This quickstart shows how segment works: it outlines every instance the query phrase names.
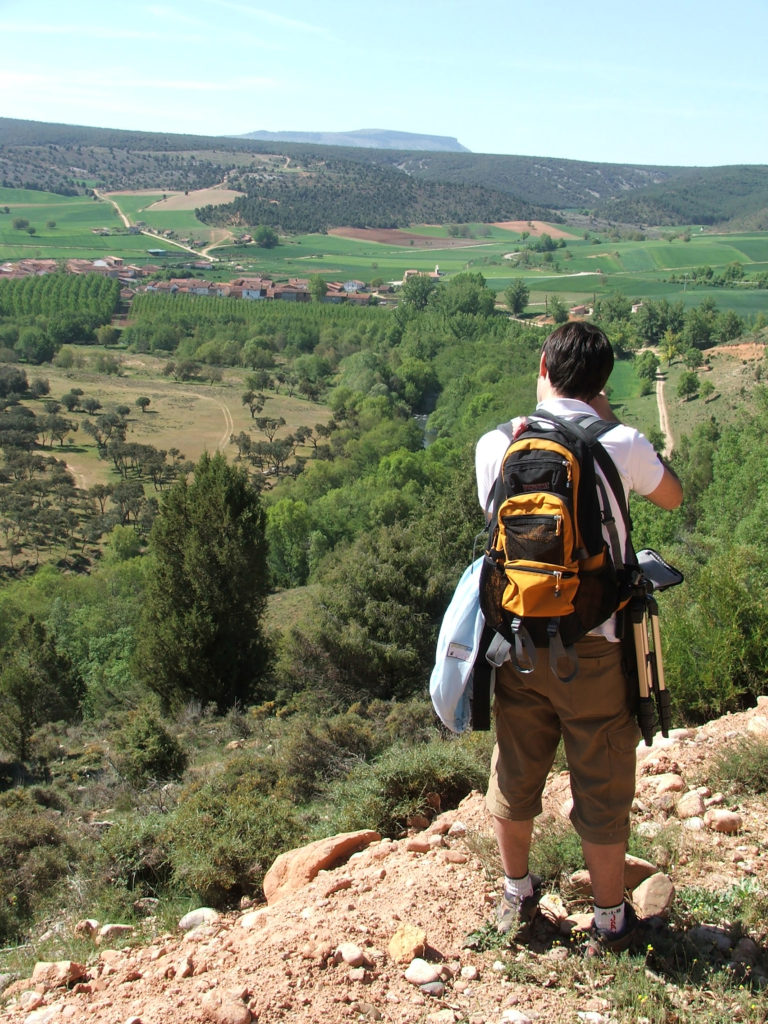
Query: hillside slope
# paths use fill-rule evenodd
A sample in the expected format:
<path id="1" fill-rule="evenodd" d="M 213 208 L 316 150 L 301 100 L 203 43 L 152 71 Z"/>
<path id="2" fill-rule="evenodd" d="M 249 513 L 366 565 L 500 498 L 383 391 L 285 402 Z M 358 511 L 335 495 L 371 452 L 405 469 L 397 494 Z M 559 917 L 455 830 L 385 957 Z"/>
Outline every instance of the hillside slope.
<path id="1" fill-rule="evenodd" d="M 501 946 L 483 926 L 493 913 L 498 888 L 487 852 L 489 825 L 480 794 L 472 794 L 457 809 L 440 814 L 424 831 L 396 841 L 375 842 L 340 866 L 325 870 L 272 905 L 222 916 L 191 931 L 157 936 L 147 944 L 118 950 L 95 946 L 89 962 L 69 974 L 80 978 L 66 990 L 49 979 L 53 969 L 38 969 L 37 978 L 15 981 L 4 994 L 8 1024 L 72 1020 L 111 1024 L 115 1021 L 238 1024 L 255 1021 L 339 1024 L 354 1019 L 498 1024 L 539 1020 L 637 1021 L 637 1006 L 651 998 L 647 1011 L 669 1009 L 665 1021 L 761 1020 L 766 998 L 748 990 L 750 981 L 759 990 L 768 982 L 764 932 L 749 938 L 741 922 L 691 918 L 690 912 L 645 920 L 643 938 L 647 966 L 645 980 L 631 964 L 623 976 L 614 961 L 600 966 L 584 961 L 567 928 L 585 917 L 563 920 L 559 898 L 573 911 L 589 911 L 590 901 L 564 882 L 546 900 L 547 912 L 525 941 Z M 734 887 L 764 892 L 767 882 L 765 800 L 714 796 L 706 802 L 717 808 L 725 800 L 740 818 L 738 834 L 716 830 L 674 808 L 681 791 L 706 796 L 707 765 L 724 744 L 746 734 L 768 737 L 768 697 L 757 707 L 641 747 L 633 826 L 658 840 L 653 850 L 656 869 L 682 894 L 696 889 L 710 892 L 712 904 Z M 423 989 L 404 975 L 414 949 L 398 963 L 392 939 L 405 925 L 425 933 L 423 957 L 438 980 Z M 564 821 L 569 797 L 567 773 L 549 779 L 543 821 Z M 619 982 L 622 977 L 637 986 L 627 994 Z M 708 978 L 695 983 L 696 963 Z"/>
<path id="2" fill-rule="evenodd" d="M 552 219 L 545 211 L 585 210 L 610 220 L 636 224 L 712 224 L 756 218 L 760 227 L 768 207 L 768 166 L 684 168 L 649 165 L 607 164 L 548 157 L 425 151 L 430 136 L 410 136 L 406 133 L 350 133 L 324 145 L 333 137 L 325 134 L 311 141 L 280 141 L 271 137 L 216 137 L 125 131 L 0 118 L 0 185 L 44 189 L 69 195 L 92 186 L 109 190 L 146 188 L 191 190 L 225 182 L 232 173 L 266 173 L 268 181 L 277 169 L 291 172 L 294 191 L 316 189 L 322 178 L 302 182 L 302 171 L 343 164 L 347 168 L 344 185 L 355 195 L 371 185 L 384 196 L 378 212 L 391 223 L 404 216 L 400 190 L 442 191 L 440 202 L 426 201 L 407 204 L 409 217 L 440 215 L 446 221 L 505 220 L 504 210 L 517 209 L 512 217 Z M 402 180 L 393 209 L 387 196 L 392 176 Z M 294 193 L 269 197 L 269 202 L 294 201 Z M 331 227 L 350 222 L 334 212 Z M 278 133 L 306 140 L 310 133 Z M 384 149 L 358 145 L 363 140 Z"/>

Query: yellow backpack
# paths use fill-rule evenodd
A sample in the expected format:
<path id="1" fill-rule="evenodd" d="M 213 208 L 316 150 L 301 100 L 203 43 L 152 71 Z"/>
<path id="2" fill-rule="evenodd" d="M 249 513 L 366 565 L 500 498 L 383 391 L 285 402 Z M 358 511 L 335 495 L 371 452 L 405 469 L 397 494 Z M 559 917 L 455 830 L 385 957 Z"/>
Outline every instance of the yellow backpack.
<path id="1" fill-rule="evenodd" d="M 573 644 L 609 617 L 629 599 L 630 585 L 628 567 L 636 562 L 630 539 L 631 527 L 624 490 L 617 470 L 598 438 L 617 425 L 590 415 L 571 421 L 539 411 L 524 422 L 505 452 L 494 492 L 488 542 L 480 582 L 480 603 L 487 625 L 507 643 L 503 650 L 521 672 L 532 672 L 536 662 L 536 648 L 548 647 L 551 667 L 563 682 L 571 681 L 578 669 Z M 626 526 L 627 546 L 622 550 L 603 479 L 595 471 L 596 461 L 615 496 Z M 604 539 L 603 525 L 611 540 L 610 547 Z"/>

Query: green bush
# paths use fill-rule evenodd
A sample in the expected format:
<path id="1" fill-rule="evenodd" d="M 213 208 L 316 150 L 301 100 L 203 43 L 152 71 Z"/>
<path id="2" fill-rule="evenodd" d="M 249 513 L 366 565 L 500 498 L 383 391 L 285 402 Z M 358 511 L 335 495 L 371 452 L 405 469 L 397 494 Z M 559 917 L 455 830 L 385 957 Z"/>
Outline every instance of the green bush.
<path id="1" fill-rule="evenodd" d="M 123 885 L 133 901 L 138 895 L 157 896 L 170 882 L 172 871 L 169 846 L 166 831 L 168 822 L 160 813 L 133 817 L 114 825 L 102 837 L 99 850 L 99 859 L 103 881 L 111 886 Z"/>
<path id="2" fill-rule="evenodd" d="M 54 813 L 38 804 L 30 792 L 15 789 L 0 795 L 0 940 L 4 943 L 17 941 L 31 922 L 37 910 L 50 899 L 67 876 L 74 853 L 68 838 L 60 826 Z"/>
<path id="3" fill-rule="evenodd" d="M 374 829 L 385 835 L 396 836 L 402 832 L 410 814 L 428 811 L 427 794 L 438 793 L 442 809 L 454 807 L 472 790 L 485 787 L 489 768 L 486 750 L 466 739 L 451 741 L 435 739 L 428 743 L 409 747 L 398 745 L 390 749 L 371 765 L 363 764 L 354 768 L 347 778 L 333 787 L 330 794 L 332 806 L 329 825 L 330 831 L 349 831 L 364 828 Z"/>
<path id="4" fill-rule="evenodd" d="M 168 823 L 167 833 L 175 887 L 198 898 L 207 905 L 222 906 L 243 895 L 260 895 L 264 875 L 278 855 L 299 841 L 299 829 L 292 804 L 269 791 L 275 779 L 269 777 L 270 768 L 248 753 L 232 759 L 225 769 L 203 782 L 196 784 L 183 793 L 178 806 Z"/>
<path id="5" fill-rule="evenodd" d="M 187 766 L 187 756 L 177 740 L 167 730 L 150 709 L 145 707 L 132 714 L 127 722 L 113 737 L 115 749 L 115 764 L 119 772 L 134 786 L 145 786 L 151 780 L 167 780 L 180 778 Z"/>

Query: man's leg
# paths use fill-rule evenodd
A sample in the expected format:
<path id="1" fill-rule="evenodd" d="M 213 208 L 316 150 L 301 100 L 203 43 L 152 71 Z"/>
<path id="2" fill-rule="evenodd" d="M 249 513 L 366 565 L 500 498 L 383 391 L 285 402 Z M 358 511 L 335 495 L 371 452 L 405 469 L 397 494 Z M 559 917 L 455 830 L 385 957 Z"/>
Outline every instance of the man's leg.
<path id="1" fill-rule="evenodd" d="M 598 844 L 582 839 L 582 847 L 586 864 L 589 870 L 595 905 L 605 908 L 619 906 L 624 900 L 624 878 L 626 845 L 624 842 L 609 844 Z"/>
<path id="2" fill-rule="evenodd" d="M 521 878 L 528 873 L 528 860 L 533 828 L 533 819 L 522 821 L 515 821 L 498 817 L 494 815 L 492 819 L 497 842 L 505 875 L 509 878 Z"/>

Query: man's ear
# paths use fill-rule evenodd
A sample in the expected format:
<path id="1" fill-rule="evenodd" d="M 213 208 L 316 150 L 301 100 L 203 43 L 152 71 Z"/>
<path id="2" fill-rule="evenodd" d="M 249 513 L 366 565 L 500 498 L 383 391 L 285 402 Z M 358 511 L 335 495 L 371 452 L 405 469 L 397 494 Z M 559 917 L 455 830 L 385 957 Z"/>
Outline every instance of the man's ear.
<path id="1" fill-rule="evenodd" d="M 548 372 L 546 362 L 546 355 L 542 351 L 540 360 L 539 375 L 542 377 L 546 377 Z"/>

